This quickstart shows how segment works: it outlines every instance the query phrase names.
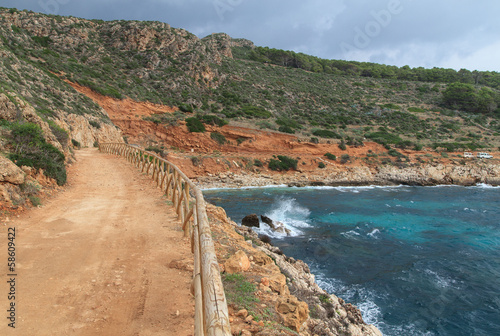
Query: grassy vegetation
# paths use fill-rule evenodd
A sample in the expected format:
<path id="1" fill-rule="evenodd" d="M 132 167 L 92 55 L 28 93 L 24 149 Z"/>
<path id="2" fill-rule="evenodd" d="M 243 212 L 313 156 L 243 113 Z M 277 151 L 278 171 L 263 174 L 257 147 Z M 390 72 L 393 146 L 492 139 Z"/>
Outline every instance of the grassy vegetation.
<path id="1" fill-rule="evenodd" d="M 8 157 L 19 166 L 27 166 L 39 169 L 43 169 L 45 175 L 55 179 L 59 185 L 64 185 L 66 180 L 65 155 L 52 145 L 47 143 L 43 137 L 42 131 L 40 127 L 34 124 L 26 123 L 15 123 L 11 125 L 11 137 L 10 144 L 14 150 Z"/>
<path id="2" fill-rule="evenodd" d="M 250 311 L 255 309 L 255 303 L 258 302 L 258 298 L 254 295 L 256 290 L 256 286 L 250 282 L 248 282 L 242 274 L 224 274 L 222 277 L 225 293 L 229 304 L 233 304 L 242 309 L 246 309 Z"/>

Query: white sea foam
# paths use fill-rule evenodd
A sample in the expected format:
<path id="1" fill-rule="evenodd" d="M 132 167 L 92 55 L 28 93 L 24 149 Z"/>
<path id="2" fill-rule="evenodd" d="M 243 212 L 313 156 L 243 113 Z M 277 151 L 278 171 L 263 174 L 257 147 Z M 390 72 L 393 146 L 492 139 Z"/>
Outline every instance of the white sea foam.
<path id="1" fill-rule="evenodd" d="M 374 229 L 369 233 L 367 235 L 373 238 L 378 239 L 377 235 L 380 234 L 380 230 L 378 229 Z"/>
<path id="2" fill-rule="evenodd" d="M 347 238 L 355 238 L 356 236 L 360 236 L 360 233 L 357 232 L 353 230 L 349 230 L 351 231 L 343 232 L 342 231 L 341 235 Z"/>
<path id="3" fill-rule="evenodd" d="M 270 211 L 264 214 L 268 217 L 274 221 L 272 222 L 278 222 L 283 223 L 285 227 L 290 230 L 290 236 L 297 236 L 302 234 L 301 228 L 305 228 L 310 227 L 309 220 L 310 210 L 300 205 L 294 198 L 286 197 L 280 197 L 273 204 Z M 267 224 L 261 222 L 260 228 L 256 230 L 258 233 L 265 234 L 271 237 L 278 238 L 282 238 L 287 237 L 285 233 L 274 232 Z"/>
<path id="4" fill-rule="evenodd" d="M 377 305 L 371 300 L 367 300 L 363 302 L 358 304 L 358 308 L 359 308 L 362 314 L 364 321 L 368 324 L 377 324 L 382 318 L 382 313 L 380 307 Z"/>
<path id="5" fill-rule="evenodd" d="M 500 186 L 493 186 L 488 184 L 480 183 L 475 186 L 476 188 L 489 189 L 499 189 L 500 187 Z"/>
<path id="6" fill-rule="evenodd" d="M 453 285 L 456 285 L 457 281 L 448 277 L 445 277 L 440 275 L 435 271 L 428 269 L 427 268 L 424 272 L 434 279 L 431 280 L 439 287 L 443 288 L 454 287 Z"/>

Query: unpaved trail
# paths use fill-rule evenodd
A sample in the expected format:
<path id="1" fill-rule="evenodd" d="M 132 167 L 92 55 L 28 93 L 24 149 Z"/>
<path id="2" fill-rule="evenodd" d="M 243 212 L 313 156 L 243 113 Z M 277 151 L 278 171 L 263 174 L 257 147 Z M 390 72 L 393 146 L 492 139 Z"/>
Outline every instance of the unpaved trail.
<path id="1" fill-rule="evenodd" d="M 1 224 L 0 235 L 0 335 L 48 335 L 193 335 L 194 301 L 190 293 L 192 261 L 188 240 L 184 239 L 176 214 L 160 191 L 147 176 L 142 175 L 135 167 L 119 157 L 100 153 L 95 149 L 77 150 L 77 162 L 69 169 L 69 187 L 41 208 L 32 210 L 11 221 Z M 8 300 L 7 231 L 10 226 L 16 228 L 16 329 L 8 327 L 7 310 L 11 301 Z"/>

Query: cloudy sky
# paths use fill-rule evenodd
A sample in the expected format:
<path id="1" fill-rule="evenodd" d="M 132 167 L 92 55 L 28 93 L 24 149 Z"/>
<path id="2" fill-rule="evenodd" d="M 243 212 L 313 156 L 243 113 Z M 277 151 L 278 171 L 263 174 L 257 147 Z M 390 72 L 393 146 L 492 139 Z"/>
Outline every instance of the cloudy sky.
<path id="1" fill-rule="evenodd" d="M 297 51 L 329 59 L 342 59 L 373 62 L 400 66 L 407 65 L 414 67 L 422 66 L 427 68 L 438 67 L 460 69 L 500 71 L 500 2 L 491 0 L 285 0 L 16 0 L 0 0 L 0 6 L 31 10 L 46 13 L 96 19 L 113 20 L 118 19 L 155 20 L 169 23 L 172 27 L 183 28 L 201 37 L 217 32 L 224 32 L 232 36 L 252 40 L 256 45 Z"/>

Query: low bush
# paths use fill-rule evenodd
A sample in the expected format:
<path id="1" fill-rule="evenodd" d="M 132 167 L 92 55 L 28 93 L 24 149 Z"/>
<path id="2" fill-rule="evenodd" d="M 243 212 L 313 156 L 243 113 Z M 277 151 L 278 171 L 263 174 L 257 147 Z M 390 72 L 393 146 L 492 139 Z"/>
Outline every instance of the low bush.
<path id="1" fill-rule="evenodd" d="M 93 127 L 97 129 L 100 129 L 101 128 L 101 124 L 98 122 L 93 120 L 89 120 L 89 124 Z"/>
<path id="2" fill-rule="evenodd" d="M 263 167 L 263 164 L 259 159 L 255 159 L 253 165 L 257 167 Z"/>
<path id="3" fill-rule="evenodd" d="M 328 159 L 334 161 L 337 159 L 336 155 L 334 155 L 330 153 L 326 153 L 324 156 Z"/>
<path id="4" fill-rule="evenodd" d="M 37 169 L 43 169 L 45 175 L 55 179 L 59 185 L 64 185 L 67 178 L 65 164 L 65 155 L 55 147 L 45 141 L 42 130 L 38 125 L 30 123 L 14 124 L 12 128 L 10 145 L 11 144 L 14 151 L 8 157 L 19 166 L 26 166 L 33 167 Z"/>
<path id="5" fill-rule="evenodd" d="M 78 140 L 72 139 L 71 140 L 72 144 L 74 147 L 79 149 L 80 147 L 81 149 L 81 145 L 80 142 L 76 141 Z"/>
<path id="6" fill-rule="evenodd" d="M 153 152 L 160 154 L 164 151 L 159 147 L 157 146 L 149 146 L 145 148 L 146 151 Z"/>
<path id="7" fill-rule="evenodd" d="M 338 133 L 328 130 L 321 129 L 317 129 L 313 131 L 312 134 L 319 137 L 336 139 L 340 139 L 342 138 Z"/>
<path id="8" fill-rule="evenodd" d="M 338 145 L 339 149 L 343 150 L 344 152 L 347 148 L 344 140 L 342 139 L 340 144 Z"/>
<path id="9" fill-rule="evenodd" d="M 288 126 L 280 126 L 278 130 L 279 131 L 285 133 L 294 134 L 295 132 L 295 130 L 294 130 Z"/>
<path id="10" fill-rule="evenodd" d="M 380 131 L 371 133 L 365 135 L 365 137 L 370 139 L 378 143 L 383 145 L 388 144 L 397 144 L 403 141 L 399 136 L 393 134 L 386 131 Z"/>
<path id="11" fill-rule="evenodd" d="M 189 132 L 197 132 L 202 133 L 206 131 L 205 127 L 202 122 L 198 119 L 194 117 L 190 117 L 190 118 L 185 119 L 187 128 L 188 127 Z"/>
<path id="12" fill-rule="evenodd" d="M 350 156 L 347 154 L 343 154 L 341 157 L 341 161 L 339 162 L 344 163 L 348 163 L 346 162 L 350 161 Z"/>
<path id="13" fill-rule="evenodd" d="M 318 164 L 318 168 L 322 169 L 326 167 L 325 163 L 321 162 Z"/>
<path id="14" fill-rule="evenodd" d="M 215 115 L 199 115 L 201 116 L 197 116 L 200 121 L 205 124 L 217 126 L 221 127 L 228 124 L 228 121 L 225 120 Z"/>
<path id="15" fill-rule="evenodd" d="M 298 160 L 296 160 L 287 156 L 279 156 L 281 155 L 277 156 L 277 160 L 275 159 L 271 159 L 268 165 L 269 169 L 277 171 L 289 171 L 287 170 L 292 169 L 296 170 L 297 168 Z"/>
<path id="16" fill-rule="evenodd" d="M 212 132 L 210 135 L 211 139 L 212 139 L 218 143 L 219 145 L 223 145 L 227 143 L 227 140 L 224 135 L 217 132 Z"/>
<path id="17" fill-rule="evenodd" d="M 180 104 L 179 106 L 179 110 L 183 112 L 193 112 L 193 106 L 188 104 Z"/>
<path id="18" fill-rule="evenodd" d="M 271 112 L 270 112 L 265 109 L 264 108 L 250 105 L 245 105 L 239 110 L 239 114 L 240 114 L 248 118 L 253 118 L 266 119 L 271 117 L 272 116 Z"/>

